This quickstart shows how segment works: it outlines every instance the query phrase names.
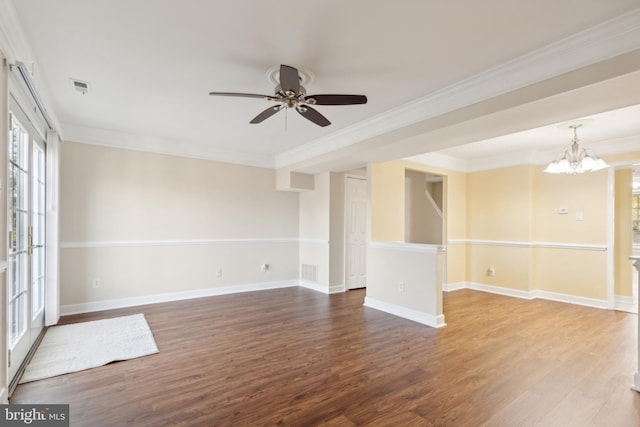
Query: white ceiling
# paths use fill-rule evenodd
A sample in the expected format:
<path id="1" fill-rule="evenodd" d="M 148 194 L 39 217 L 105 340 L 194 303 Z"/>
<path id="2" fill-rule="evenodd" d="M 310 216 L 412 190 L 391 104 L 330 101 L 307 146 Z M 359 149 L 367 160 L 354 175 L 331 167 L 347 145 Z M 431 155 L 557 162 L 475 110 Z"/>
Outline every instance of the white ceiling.
<path id="1" fill-rule="evenodd" d="M 456 2 L 409 0 L 387 2 L 366 0 L 307 2 L 288 0 L 181 0 L 93 0 L 12 0 L 12 6 L 34 55 L 33 71 L 66 139 L 116 145 L 273 167 L 277 156 L 298 152 L 377 117 L 510 62 L 539 51 L 640 7 L 637 0 L 484 0 L 460 0 Z M 247 122 L 269 105 L 261 99 L 210 97 L 208 91 L 222 91 L 272 94 L 273 88 L 266 71 L 285 63 L 311 72 L 313 79 L 307 86 L 308 93 L 348 93 L 368 95 L 368 105 L 317 107 L 333 124 L 323 129 L 291 111 L 281 113 L 256 126 Z M 511 151 L 548 151 L 568 143 L 571 135 L 552 126 L 449 149 L 443 154 L 465 160 Z M 591 135 L 585 128 L 584 138 L 622 138 L 640 134 L 639 110 L 636 106 L 598 119 L 603 125 Z M 89 93 L 84 95 L 72 89 L 71 78 L 89 82 Z"/>

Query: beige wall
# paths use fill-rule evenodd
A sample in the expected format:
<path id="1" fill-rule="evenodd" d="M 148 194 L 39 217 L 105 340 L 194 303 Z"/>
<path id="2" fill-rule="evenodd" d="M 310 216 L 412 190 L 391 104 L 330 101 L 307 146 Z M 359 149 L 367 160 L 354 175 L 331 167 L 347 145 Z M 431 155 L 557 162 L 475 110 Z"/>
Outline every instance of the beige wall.
<path id="1" fill-rule="evenodd" d="M 601 300 L 607 299 L 607 257 L 604 248 L 607 243 L 607 190 L 608 180 L 607 171 L 581 175 L 554 175 L 544 173 L 542 167 L 526 165 L 472 173 L 467 175 L 467 234 L 470 241 L 467 250 L 467 280 L 474 283 L 525 291 L 537 290 Z M 495 277 L 487 273 L 488 267 L 494 267 Z M 560 209 L 566 210 L 567 214 L 559 214 Z"/>
<path id="2" fill-rule="evenodd" d="M 369 246 L 367 252 L 367 265 L 368 281 L 365 305 L 376 307 L 376 303 L 387 306 L 390 312 L 411 318 L 410 314 L 403 313 L 403 308 L 419 313 L 417 320 L 423 316 L 429 320 L 422 322 L 434 326 L 439 326 L 438 318 L 443 315 L 442 294 L 442 255 L 435 250 L 426 250 L 419 245 L 391 244 L 380 243 Z"/>
<path id="3" fill-rule="evenodd" d="M 405 229 L 405 242 L 442 245 L 443 225 L 442 218 L 429 200 L 426 192 L 428 186 L 426 180 L 427 174 L 423 172 L 411 170 L 405 170 L 405 209 L 404 207 L 405 219 L 404 223 Z M 441 191 L 442 185 L 435 187 L 440 190 L 439 197 L 442 197 Z"/>
<path id="4" fill-rule="evenodd" d="M 607 241 L 608 170 L 575 175 L 550 174 L 544 173 L 542 167 L 536 167 L 534 171 L 535 183 L 534 203 L 535 233 L 534 240 L 541 242 L 548 242 L 571 243 L 605 245 Z M 563 215 L 558 213 L 559 208 L 566 208 L 568 213 Z M 577 219 L 579 212 L 583 217 L 582 221 Z"/>
<path id="5" fill-rule="evenodd" d="M 443 215 L 444 227 L 443 241 L 447 243 L 444 279 L 446 283 L 461 283 L 467 280 L 466 272 L 467 254 L 465 245 L 458 242 L 467 238 L 467 174 L 405 161 L 394 161 L 383 163 L 375 163 L 370 165 L 371 207 L 371 241 L 396 242 L 404 240 L 404 179 L 406 170 L 426 173 L 443 176 Z"/>
<path id="6" fill-rule="evenodd" d="M 531 237 L 531 209 L 532 205 L 531 182 L 531 172 L 529 166 L 518 166 L 472 173 L 467 174 L 467 212 L 467 239 L 474 239 L 506 241 L 529 241 Z"/>
<path id="7" fill-rule="evenodd" d="M 299 196 L 299 236 L 301 240 L 300 245 L 300 263 L 317 267 L 317 285 L 321 286 L 327 292 L 329 288 L 330 264 L 329 256 L 330 252 L 329 242 L 330 238 L 330 220 L 331 174 L 327 172 L 315 176 L 315 183 L 314 190 L 301 192 Z M 301 277 L 307 280 L 309 278 Z"/>
<path id="8" fill-rule="evenodd" d="M 298 280 L 298 194 L 274 191 L 274 170 L 68 142 L 64 142 L 61 149 L 61 305 L 79 304 L 112 299 L 181 292 L 247 284 Z M 93 288 L 94 278 L 100 278 L 101 287 Z M 270 265 L 268 272 L 262 272 L 260 266 L 265 263 Z"/>
<path id="9" fill-rule="evenodd" d="M 629 167 L 615 171 L 615 219 L 614 232 L 615 236 L 614 245 L 615 294 L 623 296 L 632 296 L 632 287 L 633 277 L 635 269 L 629 259 L 632 254 L 632 214 L 631 210 L 632 204 L 632 169 Z"/>
<path id="10" fill-rule="evenodd" d="M 345 285 L 345 192 L 346 178 L 344 173 L 331 173 L 330 178 L 330 232 L 329 236 L 330 246 L 330 260 L 329 283 L 330 287 L 340 287 Z"/>
<path id="11" fill-rule="evenodd" d="M 406 169 L 444 175 L 444 206 L 446 220 L 447 250 L 446 283 L 468 283 L 498 287 L 533 295 L 529 292 L 547 292 L 543 295 L 559 294 L 601 301 L 607 300 L 607 232 L 608 174 L 607 170 L 596 173 L 572 176 L 546 174 L 540 166 L 525 165 L 464 174 L 401 162 L 391 162 L 372 165 L 372 235 L 374 241 L 395 241 L 406 219 L 398 206 L 405 206 L 401 181 Z M 495 276 L 488 273 L 490 266 L 495 270 Z M 567 214 L 558 214 L 560 208 L 566 209 Z"/>
<path id="12" fill-rule="evenodd" d="M 388 162 L 386 163 L 371 163 L 369 176 L 371 197 L 371 240 L 385 242 L 404 242 L 404 176 L 405 168 L 403 162 Z"/>
<path id="13" fill-rule="evenodd" d="M 528 291 L 532 285 L 533 270 L 531 265 L 533 253 L 530 245 L 532 229 L 532 179 L 530 166 L 511 167 L 467 174 L 467 210 L 466 214 L 467 230 L 467 239 L 472 241 L 467 247 L 466 255 L 467 267 L 466 277 L 468 282 L 511 289 Z M 488 268 L 493 268 L 495 275 L 489 275 Z"/>
<path id="14" fill-rule="evenodd" d="M 607 246 L 608 171 L 604 170 L 592 173 L 577 175 L 557 175 L 544 173 L 542 167 L 537 167 L 533 170 L 535 178 L 534 209 L 535 230 L 534 241 L 568 244 Z M 554 248 L 538 247 L 535 253 L 535 289 L 601 300 L 607 300 L 607 251 L 601 250 Z M 559 208 L 567 208 L 567 214 L 558 214 Z M 583 220 L 577 219 L 581 213 Z"/>

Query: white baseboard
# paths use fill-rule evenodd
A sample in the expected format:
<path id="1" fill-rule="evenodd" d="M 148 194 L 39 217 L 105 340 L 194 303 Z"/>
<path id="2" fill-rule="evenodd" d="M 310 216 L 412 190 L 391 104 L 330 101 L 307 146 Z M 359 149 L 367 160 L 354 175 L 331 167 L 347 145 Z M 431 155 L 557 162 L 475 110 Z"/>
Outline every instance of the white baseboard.
<path id="1" fill-rule="evenodd" d="M 336 285 L 328 287 L 323 285 L 321 285 L 316 282 L 305 280 L 300 280 L 298 283 L 299 286 L 319 292 L 326 294 L 342 293 L 346 291 L 346 287 L 344 284 L 340 285 Z"/>
<path id="2" fill-rule="evenodd" d="M 444 315 L 434 315 L 411 309 L 394 304 L 382 301 L 369 297 L 365 297 L 364 306 L 375 309 L 400 317 L 433 327 L 438 328 L 446 326 Z"/>
<path id="3" fill-rule="evenodd" d="M 322 293 L 326 294 L 330 294 L 330 289 L 328 287 L 321 285 L 316 282 L 305 280 L 300 280 L 298 283 L 299 286 L 302 287 Z"/>
<path id="4" fill-rule="evenodd" d="M 585 306 L 595 308 L 606 309 L 608 308 L 608 304 L 606 300 L 595 299 L 591 298 L 577 296 L 558 293 L 540 290 L 533 291 L 537 298 L 554 301 L 567 303 Z"/>
<path id="5" fill-rule="evenodd" d="M 526 299 L 530 300 L 536 297 L 534 293 L 532 293 L 536 291 L 527 291 L 515 289 L 501 287 L 474 282 L 467 282 L 467 288 L 501 295 L 519 298 Z"/>
<path id="6" fill-rule="evenodd" d="M 541 290 L 533 290 L 527 291 L 501 287 L 474 282 L 456 282 L 453 290 L 464 289 L 464 288 L 518 298 L 530 300 L 538 298 L 548 300 L 585 306 L 603 309 L 608 309 L 608 304 L 606 300 L 596 299 L 547 291 Z"/>
<path id="7" fill-rule="evenodd" d="M 638 306 L 636 298 L 629 296 L 615 295 L 614 305 L 614 309 L 619 311 L 623 311 L 636 314 L 638 313 Z"/>
<path id="8" fill-rule="evenodd" d="M 346 292 L 346 285 L 342 284 L 343 285 L 335 285 L 330 287 L 329 289 L 329 293 L 331 294 L 338 293 L 342 293 Z"/>
<path id="9" fill-rule="evenodd" d="M 174 301 L 204 297 L 246 292 L 266 290 L 298 286 L 298 280 L 291 281 L 269 282 L 214 288 L 210 288 L 179 292 L 107 300 L 76 304 L 65 305 L 61 306 L 60 311 L 61 315 L 67 315 L 121 308 Z"/>
<path id="10" fill-rule="evenodd" d="M 640 392 L 640 372 L 636 372 L 634 376 L 634 383 L 631 388 L 636 391 L 639 392 Z"/>
<path id="11" fill-rule="evenodd" d="M 450 292 L 467 288 L 467 283 L 465 282 L 456 282 L 452 283 L 447 283 L 443 284 L 443 291 Z"/>

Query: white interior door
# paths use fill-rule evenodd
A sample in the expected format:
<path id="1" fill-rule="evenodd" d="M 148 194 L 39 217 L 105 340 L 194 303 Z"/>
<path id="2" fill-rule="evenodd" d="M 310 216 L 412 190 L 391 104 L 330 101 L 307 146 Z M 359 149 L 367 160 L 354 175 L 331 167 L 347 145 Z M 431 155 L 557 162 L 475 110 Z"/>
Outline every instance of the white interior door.
<path id="1" fill-rule="evenodd" d="M 10 136 L 8 158 L 8 228 L 9 232 L 8 247 L 8 317 L 9 379 L 13 379 L 32 346 L 44 328 L 45 256 L 44 242 L 45 234 L 45 197 L 46 181 L 45 158 L 45 144 L 39 134 L 33 130 L 28 120 L 15 110 L 10 114 Z"/>
<path id="2" fill-rule="evenodd" d="M 346 182 L 346 205 L 347 209 L 346 220 L 346 285 L 347 289 L 353 289 L 366 287 L 366 218 L 367 196 L 367 180 L 354 177 L 347 177 Z"/>

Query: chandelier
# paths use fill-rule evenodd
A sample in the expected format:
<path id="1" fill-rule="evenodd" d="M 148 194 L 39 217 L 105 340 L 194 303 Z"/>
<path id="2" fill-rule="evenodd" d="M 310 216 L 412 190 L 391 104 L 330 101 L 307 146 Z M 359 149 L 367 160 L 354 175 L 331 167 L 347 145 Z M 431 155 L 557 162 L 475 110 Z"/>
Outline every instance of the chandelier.
<path id="1" fill-rule="evenodd" d="M 609 167 L 600 157 L 592 156 L 587 153 L 586 149 L 580 148 L 578 144 L 579 140 L 577 136 L 577 129 L 582 126 L 582 123 L 569 125 L 568 127 L 573 129 L 574 136 L 572 140 L 572 144 L 570 148 L 564 152 L 562 158 L 551 162 L 544 171 L 548 173 L 563 174 L 578 174 L 600 170 Z"/>

